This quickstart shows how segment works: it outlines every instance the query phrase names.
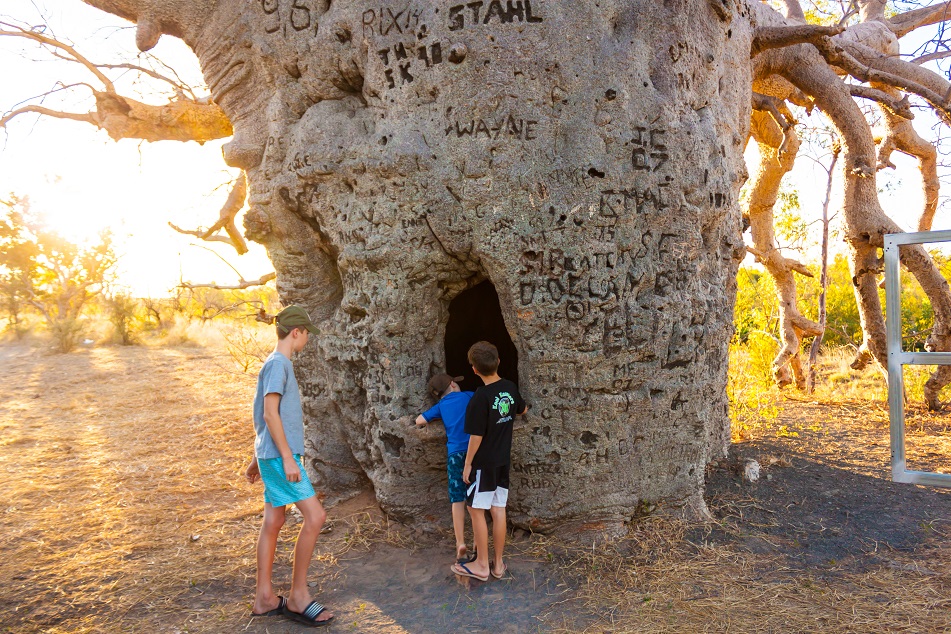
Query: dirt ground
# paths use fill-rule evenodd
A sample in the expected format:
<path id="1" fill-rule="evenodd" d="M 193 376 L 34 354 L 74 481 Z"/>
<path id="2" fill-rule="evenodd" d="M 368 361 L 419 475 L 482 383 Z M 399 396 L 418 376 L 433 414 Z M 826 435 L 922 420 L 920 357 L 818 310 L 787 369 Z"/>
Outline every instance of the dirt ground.
<path id="1" fill-rule="evenodd" d="M 882 403 L 800 401 L 793 392 L 780 399 L 780 417 L 731 449 L 730 458 L 707 468 L 707 499 L 713 518 L 706 522 L 686 521 L 664 512 L 631 524 L 629 535 L 608 543 L 594 542 L 591 535 L 512 535 L 508 577 L 500 581 L 462 583 L 449 572 L 453 549 L 449 532 L 433 535 L 389 523 L 367 496 L 329 508 L 330 529 L 322 536 L 311 572 L 314 594 L 338 615 L 329 632 L 438 633 L 464 629 L 477 632 L 951 632 L 951 493 L 889 482 L 888 415 Z M 254 378 L 234 371 L 227 354 L 209 348 L 96 347 L 60 356 L 10 344 L 0 348 L 0 579 L 0 632 L 298 632 L 306 629 L 278 617 L 251 619 L 254 543 L 260 519 L 261 492 L 238 477 L 251 452 L 252 432 L 247 418 Z M 909 467 L 951 472 L 950 419 L 914 408 L 908 415 Z M 291 513 L 278 550 L 274 581 L 286 590 L 297 518 Z M 762 478 L 753 484 L 740 477 L 745 460 L 756 459 L 762 467 Z"/>

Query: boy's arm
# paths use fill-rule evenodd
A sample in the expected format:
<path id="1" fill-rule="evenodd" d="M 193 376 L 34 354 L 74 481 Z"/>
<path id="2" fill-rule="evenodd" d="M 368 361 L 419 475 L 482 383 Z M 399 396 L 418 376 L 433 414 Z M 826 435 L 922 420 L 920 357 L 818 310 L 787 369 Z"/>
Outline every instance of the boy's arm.
<path id="1" fill-rule="evenodd" d="M 427 426 L 428 422 L 424 417 L 423 415 L 419 415 L 415 420 L 415 425 L 418 427 L 422 427 Z"/>
<path id="2" fill-rule="evenodd" d="M 267 393 L 264 399 L 264 419 L 272 440 L 281 455 L 287 482 L 301 482 L 301 473 L 286 439 L 279 411 L 281 395 L 277 393 Z"/>
<path id="3" fill-rule="evenodd" d="M 470 484 L 470 476 L 472 468 L 472 461 L 478 450 L 484 437 L 476 435 L 470 435 L 469 440 L 463 473 L 463 479 L 466 484 Z"/>

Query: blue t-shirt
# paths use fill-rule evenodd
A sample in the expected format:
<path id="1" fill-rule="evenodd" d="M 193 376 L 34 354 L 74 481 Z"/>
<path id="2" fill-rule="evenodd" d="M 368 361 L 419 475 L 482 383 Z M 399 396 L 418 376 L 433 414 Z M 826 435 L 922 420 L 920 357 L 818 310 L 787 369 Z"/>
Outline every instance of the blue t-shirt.
<path id="1" fill-rule="evenodd" d="M 450 392 L 445 396 L 434 406 L 422 414 L 423 418 L 428 422 L 437 419 L 442 419 L 446 430 L 447 438 L 447 450 L 449 454 L 468 450 L 469 435 L 464 432 L 465 415 L 469 400 L 473 397 L 473 392 L 466 392 Z"/>
<path id="2" fill-rule="evenodd" d="M 295 376 L 292 361 L 277 351 L 273 351 L 265 361 L 258 375 L 257 388 L 253 406 L 253 418 L 256 437 L 255 442 L 255 456 L 259 459 L 279 458 L 280 454 L 273 441 L 264 419 L 264 397 L 268 394 L 275 393 L 281 395 L 279 410 L 285 436 L 292 453 L 304 455 L 304 438 L 303 415 L 299 389 Z"/>

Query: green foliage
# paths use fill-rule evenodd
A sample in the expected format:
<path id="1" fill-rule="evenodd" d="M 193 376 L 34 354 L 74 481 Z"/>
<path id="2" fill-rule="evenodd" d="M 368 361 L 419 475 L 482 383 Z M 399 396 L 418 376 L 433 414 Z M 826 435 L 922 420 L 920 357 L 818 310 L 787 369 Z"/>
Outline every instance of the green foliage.
<path id="1" fill-rule="evenodd" d="M 845 254 L 837 254 L 829 264 L 828 271 L 828 284 L 826 297 L 827 313 L 826 331 L 823 340 L 824 344 L 839 346 L 859 345 L 862 339 L 861 324 L 848 262 Z M 799 304 L 801 311 L 808 318 L 818 322 L 818 302 L 821 291 L 820 266 L 812 267 L 816 274 L 815 278 L 798 277 L 800 293 Z"/>
<path id="2" fill-rule="evenodd" d="M 778 341 L 762 331 L 752 331 L 744 344 L 734 341 L 730 347 L 730 370 L 727 383 L 727 393 L 730 405 L 731 435 L 734 441 L 747 439 L 757 430 L 761 430 L 777 420 L 781 410 L 777 404 L 776 389 L 772 381 L 771 363 L 778 351 Z"/>
<path id="3" fill-rule="evenodd" d="M 809 237 L 808 224 L 802 219 L 798 193 L 794 190 L 783 188 L 779 193 L 776 204 L 778 211 L 775 216 L 774 227 L 777 236 L 787 246 L 799 249 L 804 247 Z"/>
<path id="4" fill-rule="evenodd" d="M 740 342 L 745 343 L 753 332 L 776 334 L 778 327 L 778 305 L 775 285 L 771 276 L 764 270 L 752 267 L 740 267 L 738 275 L 737 297 L 734 314 L 734 321 L 736 329 L 735 338 Z"/>

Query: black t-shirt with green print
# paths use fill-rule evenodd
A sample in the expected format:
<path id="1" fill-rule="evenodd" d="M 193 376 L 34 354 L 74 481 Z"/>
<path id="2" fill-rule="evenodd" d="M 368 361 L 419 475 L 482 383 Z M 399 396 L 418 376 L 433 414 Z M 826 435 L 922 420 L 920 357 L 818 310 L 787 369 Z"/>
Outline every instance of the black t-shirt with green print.
<path id="1" fill-rule="evenodd" d="M 501 379 L 493 383 L 477 388 L 467 407 L 464 430 L 467 434 L 481 436 L 482 442 L 472 461 L 473 467 L 478 469 L 506 465 L 510 464 L 513 422 L 516 415 L 525 409 L 525 403 L 513 382 L 506 379 Z"/>

